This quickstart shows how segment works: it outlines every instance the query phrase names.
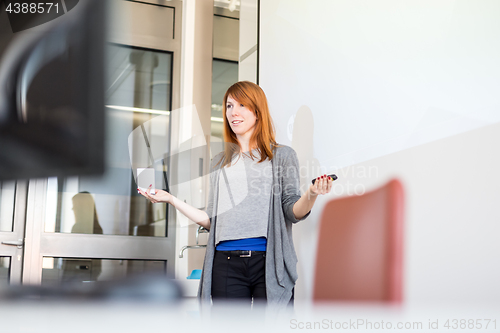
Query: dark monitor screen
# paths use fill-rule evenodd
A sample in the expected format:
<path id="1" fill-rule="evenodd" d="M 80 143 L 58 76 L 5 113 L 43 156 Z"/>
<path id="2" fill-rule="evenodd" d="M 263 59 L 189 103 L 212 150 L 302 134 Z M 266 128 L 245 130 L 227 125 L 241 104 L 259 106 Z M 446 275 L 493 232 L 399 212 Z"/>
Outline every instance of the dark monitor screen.
<path id="1" fill-rule="evenodd" d="M 102 173 L 104 168 L 104 35 L 105 1 L 95 0 L 81 0 L 72 11 L 43 25 L 43 33 L 35 34 L 20 33 L 19 37 L 14 33 L 14 37 L 2 56 L 0 67 L 0 180 Z"/>

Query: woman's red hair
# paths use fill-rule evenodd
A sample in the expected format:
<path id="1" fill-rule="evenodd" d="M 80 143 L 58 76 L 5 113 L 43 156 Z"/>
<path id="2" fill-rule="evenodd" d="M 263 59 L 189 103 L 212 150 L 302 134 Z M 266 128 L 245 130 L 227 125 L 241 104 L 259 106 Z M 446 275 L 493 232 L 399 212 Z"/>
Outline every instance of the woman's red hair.
<path id="1" fill-rule="evenodd" d="M 238 102 L 254 112 L 257 119 L 256 121 L 255 128 L 249 143 L 250 153 L 251 157 L 255 157 L 251 152 L 254 147 L 259 149 L 261 157 L 259 163 L 267 159 L 271 160 L 273 156 L 272 148 L 277 145 L 275 138 L 275 128 L 269 110 L 266 96 L 262 89 L 257 85 L 248 81 L 242 81 L 234 84 L 229 88 L 225 94 L 223 102 L 223 109 L 224 129 L 223 133 L 225 145 L 224 152 L 224 158 L 217 163 L 224 161 L 222 167 L 229 165 L 234 154 L 241 152 L 241 146 L 238 141 L 236 135 L 232 130 L 226 116 L 227 100 L 229 96 Z"/>

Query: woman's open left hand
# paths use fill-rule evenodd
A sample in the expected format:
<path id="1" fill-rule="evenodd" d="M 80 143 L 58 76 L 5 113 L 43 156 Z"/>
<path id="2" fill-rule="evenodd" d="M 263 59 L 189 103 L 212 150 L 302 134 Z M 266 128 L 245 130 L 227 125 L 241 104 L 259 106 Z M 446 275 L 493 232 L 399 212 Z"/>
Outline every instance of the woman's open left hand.
<path id="1" fill-rule="evenodd" d="M 325 175 L 318 177 L 317 178 L 314 184 L 310 186 L 310 193 L 313 195 L 323 195 L 329 193 L 331 190 L 333 182 L 332 178 L 325 174 Z"/>
<path id="2" fill-rule="evenodd" d="M 139 193 L 148 199 L 153 203 L 172 203 L 173 199 L 173 196 L 169 193 L 165 191 L 156 189 L 155 194 L 151 194 L 151 190 L 152 186 L 150 184 L 150 186 L 146 191 L 142 191 L 142 190 L 138 188 L 138 193 Z"/>

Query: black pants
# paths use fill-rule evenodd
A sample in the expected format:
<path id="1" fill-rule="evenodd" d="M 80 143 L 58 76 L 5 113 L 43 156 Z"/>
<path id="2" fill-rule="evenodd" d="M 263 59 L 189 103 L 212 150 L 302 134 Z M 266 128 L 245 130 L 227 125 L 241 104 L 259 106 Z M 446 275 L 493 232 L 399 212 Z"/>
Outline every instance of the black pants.
<path id="1" fill-rule="evenodd" d="M 254 302 L 266 302 L 265 263 L 265 253 L 254 255 L 250 257 L 241 257 L 237 255 L 231 255 L 224 251 L 215 251 L 212 273 L 212 299 L 215 304 L 221 299 L 228 300 L 248 301 L 250 303 L 253 297 Z"/>

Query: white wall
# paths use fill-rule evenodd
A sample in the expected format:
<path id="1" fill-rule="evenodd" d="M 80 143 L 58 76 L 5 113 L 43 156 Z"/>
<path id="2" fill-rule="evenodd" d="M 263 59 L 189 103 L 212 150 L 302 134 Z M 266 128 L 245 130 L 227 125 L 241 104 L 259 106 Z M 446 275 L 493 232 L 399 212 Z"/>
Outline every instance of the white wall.
<path id="1" fill-rule="evenodd" d="M 500 197 L 500 123 L 499 97 L 500 75 L 497 63 L 500 47 L 500 26 L 495 24 L 494 13 L 498 13 L 500 3 L 495 1 L 332 1 L 318 0 L 306 2 L 269 0 L 261 3 L 261 32 L 260 83 L 269 98 L 270 106 L 278 130 L 278 142 L 294 146 L 305 169 L 301 181 L 303 186 L 319 173 L 335 171 L 339 177 L 333 194 L 318 201 L 309 219 L 297 225 L 294 232 L 299 258 L 298 300 L 311 296 L 318 218 L 325 201 L 341 196 L 372 189 L 397 176 L 403 181 L 406 193 L 405 249 L 405 300 L 407 304 L 437 302 L 466 304 L 470 302 L 491 303 L 500 299 L 500 266 L 500 245 L 498 241 L 500 214 L 497 208 Z"/>
<path id="2" fill-rule="evenodd" d="M 261 2 L 261 22 L 260 83 L 268 94 L 276 122 L 292 126 L 296 112 L 303 104 L 309 107 L 315 119 L 315 132 L 305 133 L 314 139 L 313 149 L 320 163 L 343 167 L 500 121 L 500 99 L 497 92 L 500 86 L 500 41 L 500 29 L 498 25 L 499 1 L 442 0 L 405 0 L 314 0 L 306 2 L 297 0 L 270 0 Z M 277 130 L 283 144 L 293 140 L 287 127 L 281 126 Z"/>
<path id="3" fill-rule="evenodd" d="M 467 304 L 472 303 L 497 303 L 500 298 L 500 265 L 500 244 L 498 237 L 500 230 L 500 212 L 498 205 L 500 198 L 500 124 L 495 124 L 351 166 L 337 171 L 339 178 L 334 191 L 345 194 L 361 183 L 367 190 L 373 189 L 394 177 L 398 177 L 404 183 L 406 198 L 404 281 L 405 303 L 433 303 L 438 302 Z M 331 194 L 317 203 L 309 219 L 298 224 L 293 230 L 299 256 L 299 269 L 298 298 L 311 296 L 318 221 L 324 202 L 338 196 Z"/>

